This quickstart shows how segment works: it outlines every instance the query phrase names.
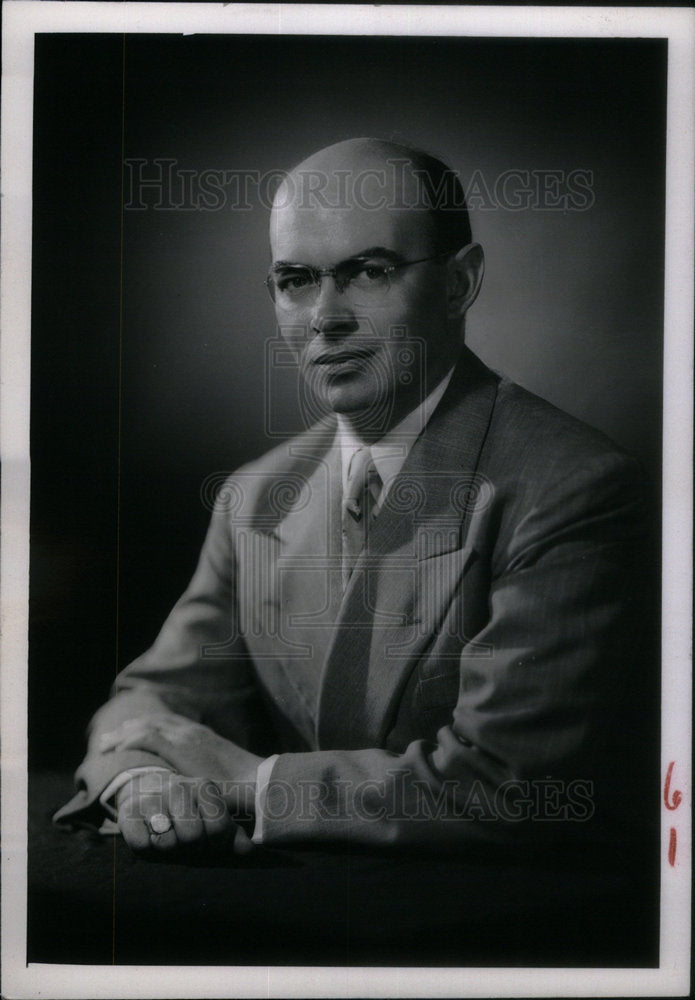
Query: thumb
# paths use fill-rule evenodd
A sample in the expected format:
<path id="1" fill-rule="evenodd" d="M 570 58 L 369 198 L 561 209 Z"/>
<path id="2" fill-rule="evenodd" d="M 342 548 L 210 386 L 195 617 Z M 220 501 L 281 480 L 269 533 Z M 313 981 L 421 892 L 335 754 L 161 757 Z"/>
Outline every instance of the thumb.
<path id="1" fill-rule="evenodd" d="M 241 827 L 237 825 L 234 837 L 233 846 L 234 853 L 240 855 L 247 855 L 253 851 L 255 847 L 254 843 L 252 841 Z"/>

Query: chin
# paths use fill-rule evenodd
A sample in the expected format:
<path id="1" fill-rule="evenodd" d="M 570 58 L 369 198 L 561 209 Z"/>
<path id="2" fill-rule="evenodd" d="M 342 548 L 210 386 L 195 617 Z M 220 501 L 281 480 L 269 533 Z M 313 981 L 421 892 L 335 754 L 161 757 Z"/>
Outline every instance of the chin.
<path id="1" fill-rule="evenodd" d="M 376 404 L 370 399 L 365 399 L 356 394 L 339 390 L 329 390 L 326 394 L 326 402 L 330 410 L 334 412 L 349 415 L 369 412 Z"/>
<path id="2" fill-rule="evenodd" d="M 382 436 L 388 429 L 392 422 L 393 401 L 388 395 L 384 398 L 372 396 L 365 397 L 345 392 L 335 392 L 329 393 L 328 404 L 333 412 L 348 418 L 355 432 L 367 439 L 375 440 Z"/>

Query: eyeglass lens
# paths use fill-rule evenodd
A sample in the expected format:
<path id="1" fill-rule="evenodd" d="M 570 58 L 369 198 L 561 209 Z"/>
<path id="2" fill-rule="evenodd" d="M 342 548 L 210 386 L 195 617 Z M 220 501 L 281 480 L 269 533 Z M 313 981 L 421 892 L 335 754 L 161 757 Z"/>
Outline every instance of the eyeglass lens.
<path id="1" fill-rule="evenodd" d="M 271 296 L 276 303 L 282 306 L 296 306 L 312 302 L 317 298 L 322 281 L 328 277 L 332 277 L 339 292 L 348 292 L 362 299 L 372 299 L 386 293 L 390 286 L 390 272 L 394 266 L 379 262 L 355 259 L 341 262 L 334 268 L 319 271 L 304 265 L 291 265 L 275 268 L 269 274 L 266 282 Z"/>

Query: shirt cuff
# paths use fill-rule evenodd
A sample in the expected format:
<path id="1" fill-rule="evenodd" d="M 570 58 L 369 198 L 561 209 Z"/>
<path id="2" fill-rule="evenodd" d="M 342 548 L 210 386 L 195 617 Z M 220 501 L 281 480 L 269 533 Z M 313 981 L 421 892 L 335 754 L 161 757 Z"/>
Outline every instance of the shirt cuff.
<path id="1" fill-rule="evenodd" d="M 269 757 L 258 766 L 256 780 L 255 814 L 256 818 L 254 832 L 252 838 L 252 842 L 257 845 L 263 844 L 263 829 L 266 799 L 272 771 L 279 756 L 280 755 L 276 754 Z"/>
<path id="2" fill-rule="evenodd" d="M 101 793 L 98 801 L 107 814 L 107 816 L 98 832 L 105 834 L 119 833 L 119 828 L 115 822 L 117 815 L 115 807 L 115 800 L 117 792 L 137 774 L 159 771 L 168 771 L 169 769 L 161 767 L 147 765 L 145 766 L 131 768 L 116 775 Z"/>

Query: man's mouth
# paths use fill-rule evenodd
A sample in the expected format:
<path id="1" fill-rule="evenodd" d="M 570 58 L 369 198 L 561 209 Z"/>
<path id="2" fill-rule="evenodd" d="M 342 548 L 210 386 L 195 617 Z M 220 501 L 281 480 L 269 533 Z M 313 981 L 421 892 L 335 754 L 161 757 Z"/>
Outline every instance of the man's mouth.
<path id="1" fill-rule="evenodd" d="M 320 353 L 316 358 L 312 359 L 312 364 L 323 366 L 339 366 L 347 364 L 351 364 L 360 363 L 367 359 L 371 358 L 375 353 L 375 349 L 359 348 L 352 348 L 354 349 Z"/>

